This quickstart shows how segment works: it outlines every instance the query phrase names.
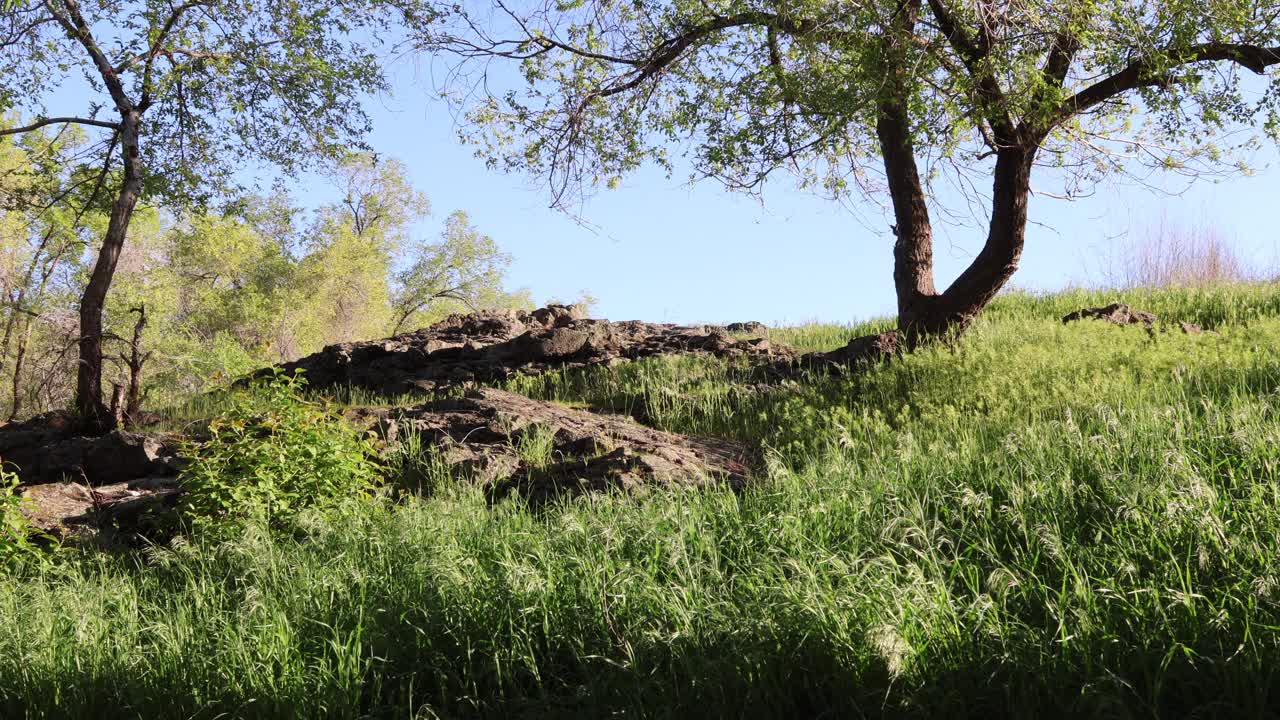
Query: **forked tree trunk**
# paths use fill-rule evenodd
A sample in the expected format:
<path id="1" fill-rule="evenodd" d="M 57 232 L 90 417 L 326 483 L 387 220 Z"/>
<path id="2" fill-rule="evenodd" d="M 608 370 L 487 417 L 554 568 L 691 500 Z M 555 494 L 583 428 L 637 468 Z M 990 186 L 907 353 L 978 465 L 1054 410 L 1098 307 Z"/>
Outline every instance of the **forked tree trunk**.
<path id="1" fill-rule="evenodd" d="M 1015 274 L 1024 244 L 1031 170 L 1039 143 L 1038 138 L 1005 146 L 998 151 L 994 170 L 992 212 L 986 243 L 976 258 L 945 291 L 938 293 L 934 284 L 932 232 L 925 192 L 919 176 L 905 109 L 891 102 L 882 107 L 878 131 L 895 218 L 894 276 L 897 298 L 899 331 L 908 350 L 930 339 L 961 333 Z"/>
<path id="2" fill-rule="evenodd" d="M 123 112 L 120 132 L 123 157 L 123 177 L 119 192 L 111 210 L 108 228 L 90 278 L 82 296 L 80 307 L 79 361 L 77 374 L 76 411 L 92 430 L 108 430 L 115 424 L 102 393 L 103 354 L 103 313 L 106 298 L 128 230 L 132 214 L 143 188 L 144 171 L 139 142 L 140 112 L 131 108 Z"/>

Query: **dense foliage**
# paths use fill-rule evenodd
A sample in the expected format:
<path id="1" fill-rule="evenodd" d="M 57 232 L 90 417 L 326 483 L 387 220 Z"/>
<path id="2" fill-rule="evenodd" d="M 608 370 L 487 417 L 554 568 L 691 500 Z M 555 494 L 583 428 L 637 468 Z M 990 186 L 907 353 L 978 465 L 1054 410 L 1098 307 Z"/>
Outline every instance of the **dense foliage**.
<path id="1" fill-rule="evenodd" d="M 299 514 L 311 508 L 331 506 L 342 500 L 368 499 L 381 472 L 370 439 L 322 402 L 306 400 L 302 395 L 303 377 L 277 374 L 244 391 L 233 393 L 225 409 L 209 421 L 200 441 L 191 444 L 184 455 L 189 459 L 179 478 L 185 491 L 181 503 L 184 516 L 197 530 L 225 535 L 237 531 L 247 521 L 257 521 L 273 529 L 290 529 Z"/>
<path id="2" fill-rule="evenodd" d="M 140 347 L 145 356 L 141 378 L 147 406 L 155 409 L 263 366 L 297 358 L 329 344 L 371 338 L 417 329 L 452 313 L 480 308 L 532 306 L 528 291 L 504 289 L 511 259 L 460 210 L 449 214 L 436 237 L 423 237 L 418 229 L 428 216 L 428 200 L 410 183 L 406 168 L 399 161 L 355 152 L 331 168 L 338 201 L 305 209 L 287 194 L 249 195 L 216 211 L 192 212 L 168 206 L 138 209 L 106 303 L 107 382 L 127 385 L 129 375 L 126 361 L 140 307 L 148 316 Z M 78 163 L 85 139 L 72 131 L 50 145 L 52 134 L 0 139 L 0 407 L 0 417 L 23 417 L 70 405 L 75 372 L 76 310 L 91 268 L 87 251 L 105 223 L 103 210 L 48 206 L 48 199 L 67 193 L 88 193 L 98 174 Z"/>
<path id="3" fill-rule="evenodd" d="M 254 715 L 260 717 L 598 716 L 613 713 L 679 716 L 1259 716 L 1275 713 L 1274 668 L 1280 661 L 1280 566 L 1274 544 L 1280 529 L 1280 355 L 1280 290 L 1273 284 L 1188 291 L 1134 291 L 1125 298 L 1170 320 L 1197 321 L 1213 331 L 1197 336 L 1058 320 L 1068 311 L 1114 299 L 1106 292 L 1003 296 L 955 349 L 936 348 L 849 378 L 807 378 L 766 393 L 743 390 L 741 368 L 709 360 L 654 359 L 604 371 L 520 381 L 519 389 L 567 401 L 629 409 L 671 429 L 728 434 L 772 447 L 770 467 L 747 491 L 678 491 L 585 498 L 533 512 L 513 501 L 490 506 L 478 487 L 442 481 L 422 500 L 358 502 L 300 519 L 307 536 L 279 536 L 253 524 L 232 541 L 194 540 L 140 554 L 22 572 L 0 580 L 0 713 L 17 717 Z M 871 326 L 775 329 L 773 338 L 829 349 Z"/>
<path id="4" fill-rule="evenodd" d="M 38 559 L 42 551 L 34 541 L 36 534 L 23 510 L 25 501 L 16 491 L 18 480 L 17 475 L 0 468 L 0 569 L 7 569 L 22 561 Z"/>
<path id="5" fill-rule="evenodd" d="M 717 178 L 733 189 L 759 191 L 773 173 L 794 173 L 801 185 L 837 195 L 862 194 L 884 205 L 886 141 L 878 126 L 898 112 L 925 179 L 983 206 L 996 154 L 1045 130 L 1043 190 L 1058 185 L 1066 196 L 1082 192 L 1108 172 L 1217 171 L 1243 159 L 1262 134 L 1231 135 L 1243 125 L 1280 138 L 1280 97 L 1271 66 L 1280 63 L 1280 24 L 1273 1 L 1205 2 L 1126 0 L 987 2 L 980 0 L 871 0 L 854 4 L 819 0 L 774 4 L 743 0 L 586 0 L 572 3 L 527 2 L 465 3 L 446 9 L 446 24 L 423 40 L 458 61 L 454 95 L 473 121 L 460 129 L 495 166 L 532 174 L 548 182 L 557 198 L 571 200 L 584 191 L 611 185 L 648 162 L 673 171 L 687 154 L 696 176 Z M 950 192 L 935 192 L 928 202 L 946 202 Z M 500 75 L 490 68 L 505 61 L 512 72 Z"/>
<path id="6" fill-rule="evenodd" d="M 412 0 L 271 0 L 189 0 L 179 3 L 119 0 L 51 0 L 0 6 L 0 113 L 23 115 L 22 122 L 0 128 L 0 138 L 74 129 L 96 134 L 96 179 L 87 198 L 56 196 L 46 205 L 109 209 L 96 256 L 78 302 L 75 408 L 82 420 L 101 432 L 118 424 L 115 398 L 110 406 L 103 386 L 107 331 L 103 321 L 107 300 L 138 203 L 201 207 L 237 186 L 246 161 L 260 160 L 289 173 L 346 155 L 360 144 L 369 127 L 361 96 L 388 88 L 382 55 L 394 48 L 398 30 L 420 28 L 436 15 L 431 5 Z M 47 107 L 75 97 L 74 115 L 48 116 Z M 128 415 L 138 412 L 139 393 L 136 382 L 130 385 Z"/>
<path id="7" fill-rule="evenodd" d="M 672 172 L 678 152 L 692 164 L 695 177 L 716 177 L 732 189 L 758 193 L 778 171 L 796 175 L 801 186 L 880 205 L 892 241 L 898 328 L 908 346 L 963 332 L 1016 274 L 1025 244 L 1034 175 L 1041 193 L 1070 198 L 1087 193 L 1107 174 L 1130 173 L 1144 183 L 1158 170 L 1196 175 L 1237 170 L 1263 138 L 1280 139 L 1280 19 L 1273 0 L 1186 2 L 1179 0 L 1095 0 L 1065 4 L 1054 0 L 898 0 L 765 2 L 750 0 L 585 0 L 570 2 L 496 2 L 452 6 L 444 29 L 433 28 L 423 44 L 456 57 L 454 96 L 473 121 L 462 129 L 494 166 L 533 174 L 548 184 L 556 204 L 563 204 L 653 162 Z M 934 277 L 934 219 L 969 219 L 986 232 L 982 248 L 954 278 Z M 495 62 L 513 66 L 503 82 L 491 82 Z"/>

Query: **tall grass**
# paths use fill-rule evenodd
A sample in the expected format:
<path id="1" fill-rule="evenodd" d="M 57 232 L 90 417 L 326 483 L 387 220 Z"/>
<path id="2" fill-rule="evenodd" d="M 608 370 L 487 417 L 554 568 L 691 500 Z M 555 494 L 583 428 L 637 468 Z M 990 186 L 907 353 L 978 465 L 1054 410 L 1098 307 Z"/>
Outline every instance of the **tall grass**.
<path id="1" fill-rule="evenodd" d="M 712 359 L 671 358 L 519 381 L 518 389 L 564 401 L 629 409 L 671 429 L 730 435 L 768 448 L 769 466 L 746 492 L 678 490 L 584 498 L 533 511 L 512 500 L 490 507 L 479 489 L 435 475 L 435 492 L 423 498 L 348 504 L 337 512 L 309 515 L 298 537 L 279 537 L 251 527 L 234 542 L 185 541 L 134 556 L 72 558 L 0 580 L 0 717 L 408 717 L 509 716 L 830 717 L 1148 716 L 1259 717 L 1280 711 L 1275 674 L 1280 661 L 1280 330 L 1274 289 L 1249 287 L 1200 292 L 1152 291 L 1133 304 L 1215 327 L 1221 334 L 1146 333 L 1096 322 L 1061 325 L 1058 316 L 1104 296 L 1006 296 L 958 347 L 923 352 L 849 378 L 811 378 L 770 390 L 744 388 L 745 369 Z M 815 342 L 837 344 L 844 327 Z"/>
<path id="2" fill-rule="evenodd" d="M 1107 285 L 1126 288 L 1147 287 L 1204 287 L 1257 279 L 1262 274 L 1251 269 L 1217 228 L 1206 222 L 1195 225 L 1180 225 L 1167 218 L 1162 218 L 1142 235 L 1124 238 L 1115 243 L 1101 273 Z"/>

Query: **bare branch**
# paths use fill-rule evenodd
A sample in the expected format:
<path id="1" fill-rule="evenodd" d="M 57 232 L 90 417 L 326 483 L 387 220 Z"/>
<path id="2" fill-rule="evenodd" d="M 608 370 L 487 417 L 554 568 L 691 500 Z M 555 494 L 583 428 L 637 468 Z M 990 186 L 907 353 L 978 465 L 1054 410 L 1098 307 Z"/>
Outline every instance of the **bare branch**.
<path id="1" fill-rule="evenodd" d="M 943 0 L 929 0 L 929 6 L 942 32 L 974 81 L 979 96 L 988 106 L 983 113 L 992 127 L 995 137 L 1000 144 L 1011 145 L 1017 142 L 1017 131 L 1015 122 L 1009 112 L 1005 94 L 995 76 L 983 66 L 991 50 L 991 41 L 985 29 L 980 32 L 978 38 L 972 38 L 958 22 Z"/>
<path id="2" fill-rule="evenodd" d="M 69 117 L 55 117 L 53 118 L 39 118 L 34 122 L 25 126 L 0 130 L 0 136 L 15 135 L 33 131 L 50 125 L 61 124 L 75 124 L 99 127 L 115 130 L 119 130 L 121 124 L 89 118 Z"/>

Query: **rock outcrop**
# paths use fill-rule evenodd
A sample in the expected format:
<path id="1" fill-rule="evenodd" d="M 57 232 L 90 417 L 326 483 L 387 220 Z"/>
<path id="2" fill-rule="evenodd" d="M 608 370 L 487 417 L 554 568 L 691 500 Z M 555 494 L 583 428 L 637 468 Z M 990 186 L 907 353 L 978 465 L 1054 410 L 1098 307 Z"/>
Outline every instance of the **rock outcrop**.
<path id="1" fill-rule="evenodd" d="M 92 486 L 113 484 L 154 476 L 170 476 L 176 473 L 174 438 L 165 435 L 143 434 L 118 430 L 97 437 L 84 435 L 72 416 L 60 413 L 51 413 L 19 423 L 12 423 L 0 426 L 0 459 L 8 470 L 17 473 L 21 482 L 26 485 L 49 483 L 71 480 Z"/>
<path id="2" fill-rule="evenodd" d="M 637 321 L 615 322 L 585 318 L 577 307 L 555 305 L 529 312 L 495 311 L 454 315 L 428 328 L 383 340 L 332 345 L 313 355 L 280 366 L 287 373 L 303 371 L 311 388 L 324 388 L 348 385 L 392 395 L 471 383 L 501 381 L 518 373 L 537 374 L 552 370 L 610 364 L 633 359 L 673 353 L 703 353 L 726 357 L 752 357 L 776 361 L 796 358 L 797 353 L 789 348 L 773 346 L 767 338 L 737 339 L 722 327 L 646 323 Z M 758 323 L 742 324 L 755 328 Z"/>
<path id="3" fill-rule="evenodd" d="M 740 334 L 765 334 L 769 331 L 766 325 L 757 321 L 748 321 L 750 322 L 732 323 L 725 326 L 725 330 L 731 333 Z"/>
<path id="4" fill-rule="evenodd" d="M 1160 320 L 1154 313 L 1135 309 L 1122 302 L 1115 302 L 1103 307 L 1082 309 L 1063 316 L 1063 324 L 1086 318 L 1100 319 L 1113 324 L 1125 326 L 1140 325 L 1150 333 L 1154 333 Z M 1205 331 L 1199 324 L 1183 321 L 1172 322 L 1183 334 L 1200 334 Z M 1164 323 L 1160 330 L 1167 331 L 1171 328 L 1171 323 Z"/>
<path id="5" fill-rule="evenodd" d="M 22 422 L 0 426 L 0 462 L 19 477 L 19 493 L 27 500 L 24 509 L 33 527 L 59 539 L 114 546 L 144 535 L 155 516 L 151 511 L 168 503 L 177 493 L 176 479 L 178 464 L 175 436 L 117 431 L 98 436 L 86 436 L 72 415 L 51 413 Z"/>
<path id="6" fill-rule="evenodd" d="M 408 409 L 361 409 L 353 414 L 373 426 L 392 447 L 412 432 L 421 436 L 423 447 L 433 447 L 440 460 L 485 486 L 492 500 L 518 493 L 537 503 L 557 497 L 607 489 L 632 490 L 645 485 L 669 486 L 678 485 L 701 486 L 723 483 L 738 489 L 744 485 L 757 458 L 747 447 L 730 441 L 689 437 L 645 427 L 628 417 L 593 413 L 490 388 L 479 388 L 455 398 L 438 399 Z M 540 444 L 547 455 L 541 463 L 531 463 L 519 450 L 531 443 Z"/>
<path id="7" fill-rule="evenodd" d="M 55 482 L 29 486 L 22 490 L 23 497 L 28 501 L 24 510 L 32 527 L 58 539 L 103 547 L 131 546 L 137 539 L 170 527 L 163 515 L 157 511 L 171 507 L 179 492 L 176 478 L 148 478 L 93 487 L 73 482 Z"/>
<path id="8" fill-rule="evenodd" d="M 1098 319 L 1118 325 L 1141 325 L 1148 329 L 1152 329 L 1158 320 L 1154 314 L 1144 311 L 1134 309 L 1122 302 L 1115 302 L 1103 307 L 1082 309 L 1071 313 L 1062 318 L 1063 324 L 1087 318 Z"/>

